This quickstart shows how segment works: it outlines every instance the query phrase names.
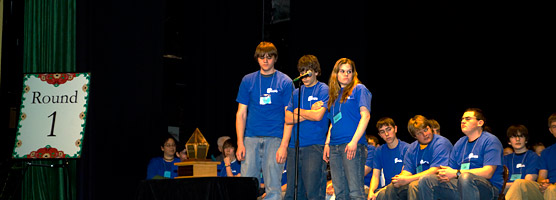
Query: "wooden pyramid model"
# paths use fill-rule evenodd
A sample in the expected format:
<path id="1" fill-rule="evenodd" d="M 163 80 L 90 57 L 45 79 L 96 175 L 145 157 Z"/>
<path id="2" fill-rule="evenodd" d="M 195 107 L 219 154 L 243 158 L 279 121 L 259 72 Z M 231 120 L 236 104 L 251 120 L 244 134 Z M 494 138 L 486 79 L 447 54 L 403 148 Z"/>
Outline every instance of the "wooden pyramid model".
<path id="1" fill-rule="evenodd" d="M 187 151 L 189 158 L 189 159 L 198 160 L 205 160 L 207 156 L 209 147 L 209 145 L 207 141 L 204 137 L 203 135 L 198 128 L 197 128 L 189 139 L 186 144 Z"/>

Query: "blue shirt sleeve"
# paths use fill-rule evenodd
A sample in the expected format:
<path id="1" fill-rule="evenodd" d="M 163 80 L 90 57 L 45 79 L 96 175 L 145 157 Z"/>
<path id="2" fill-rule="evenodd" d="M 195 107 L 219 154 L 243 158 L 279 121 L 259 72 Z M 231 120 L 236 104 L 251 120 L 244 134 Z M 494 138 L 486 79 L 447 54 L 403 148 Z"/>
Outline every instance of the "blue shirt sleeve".
<path id="1" fill-rule="evenodd" d="M 360 91 L 359 103 L 359 107 L 366 107 L 369 111 L 370 113 L 371 109 L 371 103 L 372 95 L 370 92 L 364 85 L 360 84 L 359 83 L 358 87 Z"/>
<path id="2" fill-rule="evenodd" d="M 237 95 L 236 102 L 246 105 L 249 105 L 249 100 L 250 96 L 249 93 L 250 88 L 252 85 L 252 81 L 249 77 L 251 76 L 247 75 L 245 76 L 244 76 L 240 84 L 239 90 Z"/>
<path id="3" fill-rule="evenodd" d="M 441 136 L 440 136 L 435 144 L 433 153 L 432 157 L 432 161 L 430 165 L 430 167 L 448 166 L 450 158 L 451 157 L 449 157 L 453 147 L 449 140 Z M 434 136 L 437 137 L 437 135 Z"/>
<path id="4" fill-rule="evenodd" d="M 373 163 L 375 151 L 375 147 L 371 145 L 367 145 L 367 156 L 365 165 L 368 167 L 373 168 Z M 372 173 L 371 171 L 370 173 Z"/>

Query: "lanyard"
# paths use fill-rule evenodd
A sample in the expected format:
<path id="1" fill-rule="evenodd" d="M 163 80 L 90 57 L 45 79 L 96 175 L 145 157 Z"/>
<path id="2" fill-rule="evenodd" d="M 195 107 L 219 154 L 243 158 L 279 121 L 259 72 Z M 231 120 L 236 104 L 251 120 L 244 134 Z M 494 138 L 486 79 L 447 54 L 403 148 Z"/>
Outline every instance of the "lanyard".
<path id="1" fill-rule="evenodd" d="M 473 153 L 475 147 L 478 142 L 477 140 L 481 137 L 480 136 L 474 141 L 475 143 L 470 153 L 470 154 Z M 467 153 L 466 152 L 466 149 L 467 145 L 466 143 L 464 149 L 463 154 Z M 469 158 L 469 154 L 467 154 L 467 158 L 469 159 L 469 163 L 471 163 L 471 158 Z M 465 156 L 461 156 L 463 157 L 461 162 L 462 164 L 465 159 Z M 482 137 L 482 134 L 481 135 Z"/>
<path id="2" fill-rule="evenodd" d="M 262 89 L 261 80 L 261 76 L 263 76 L 259 71 L 259 85 L 260 95 L 258 96 L 262 96 Z M 273 84 L 273 83 L 276 72 L 274 72 L 272 76 L 272 78 L 271 82 L 269 86 L 269 88 L 273 88 L 271 87 Z"/>
<path id="3" fill-rule="evenodd" d="M 525 163 L 526 157 L 528 152 L 526 151 L 523 158 L 521 163 L 519 164 L 523 165 L 524 161 Z M 514 158 L 516 154 L 514 153 L 512 156 L 512 169 L 514 165 Z M 522 171 L 523 167 L 524 166 L 520 167 L 520 174 L 522 174 Z"/>

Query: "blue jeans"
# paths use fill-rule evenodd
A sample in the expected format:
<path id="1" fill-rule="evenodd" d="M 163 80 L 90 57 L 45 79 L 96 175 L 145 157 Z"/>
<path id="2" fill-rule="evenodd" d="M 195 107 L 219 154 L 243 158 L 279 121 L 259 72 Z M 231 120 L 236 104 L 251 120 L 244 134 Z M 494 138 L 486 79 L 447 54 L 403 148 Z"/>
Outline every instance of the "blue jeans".
<path id="1" fill-rule="evenodd" d="M 313 145 L 299 148 L 298 179 L 298 193 L 297 200 L 321 200 L 325 199 L 326 187 L 326 162 L 322 159 L 324 147 L 323 145 Z M 295 148 L 287 148 L 287 185 L 288 185 L 284 199 L 293 199 L 294 195 L 295 171 Z"/>
<path id="2" fill-rule="evenodd" d="M 419 188 L 419 195 L 421 200 L 434 199 L 459 199 L 463 200 L 490 199 L 494 199 L 498 198 L 498 189 L 491 184 L 488 180 L 484 178 L 471 173 L 462 173 L 458 179 L 452 179 L 447 183 L 440 183 L 435 174 L 431 174 L 421 177 L 418 188 Z"/>
<path id="3" fill-rule="evenodd" d="M 357 144 L 357 149 L 355 157 L 351 160 L 347 160 L 347 154 L 344 152 L 347 144 L 334 145 L 330 146 L 330 168 L 335 195 L 337 200 L 350 199 L 365 199 L 364 192 L 364 169 L 367 153 L 365 145 L 361 144 Z"/>
<path id="4" fill-rule="evenodd" d="M 242 176 L 247 177 L 255 177 L 260 178 L 261 170 L 263 175 L 265 186 L 266 199 L 275 199 L 277 200 L 282 199 L 281 194 L 281 181 L 284 164 L 278 164 L 276 161 L 276 154 L 281 142 L 281 138 L 273 137 L 244 137 L 245 153 L 245 160 L 242 161 L 241 172 Z"/>

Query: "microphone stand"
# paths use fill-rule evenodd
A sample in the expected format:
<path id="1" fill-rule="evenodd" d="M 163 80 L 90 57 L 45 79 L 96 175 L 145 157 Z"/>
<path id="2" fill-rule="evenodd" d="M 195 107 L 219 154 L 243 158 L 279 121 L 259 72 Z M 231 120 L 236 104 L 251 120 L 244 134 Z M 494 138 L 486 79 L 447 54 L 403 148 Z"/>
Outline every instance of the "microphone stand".
<path id="1" fill-rule="evenodd" d="M 299 138 L 300 126 L 300 122 L 301 98 L 302 92 L 301 94 L 301 89 L 302 81 L 299 81 L 298 83 L 299 87 L 298 98 L 298 107 L 297 122 L 296 126 L 297 126 L 296 134 L 295 151 L 295 173 L 294 192 L 294 200 L 297 200 L 298 192 L 298 175 L 299 171 L 298 167 L 299 157 Z"/>

